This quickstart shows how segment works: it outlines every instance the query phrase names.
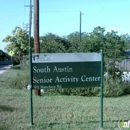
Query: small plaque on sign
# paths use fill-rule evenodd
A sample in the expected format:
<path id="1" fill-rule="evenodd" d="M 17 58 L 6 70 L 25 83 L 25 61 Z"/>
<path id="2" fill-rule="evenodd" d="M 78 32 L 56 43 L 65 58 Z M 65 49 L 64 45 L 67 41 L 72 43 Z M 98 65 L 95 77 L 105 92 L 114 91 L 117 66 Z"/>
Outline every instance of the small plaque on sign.
<path id="1" fill-rule="evenodd" d="M 32 61 L 33 63 L 38 62 L 51 61 L 51 55 L 47 54 L 41 54 L 43 55 L 38 54 L 34 54 L 33 56 L 32 54 Z"/>

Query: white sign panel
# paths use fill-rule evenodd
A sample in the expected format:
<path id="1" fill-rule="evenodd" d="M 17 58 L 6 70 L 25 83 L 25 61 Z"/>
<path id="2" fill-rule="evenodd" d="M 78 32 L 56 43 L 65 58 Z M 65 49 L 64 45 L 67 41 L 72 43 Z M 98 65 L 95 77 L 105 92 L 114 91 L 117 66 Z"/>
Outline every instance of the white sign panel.
<path id="1" fill-rule="evenodd" d="M 101 54 L 99 53 L 42 53 L 38 54 L 34 53 L 36 54 L 32 54 L 32 63 L 41 63 L 46 62 L 44 63 L 51 62 L 82 62 L 86 61 L 87 63 L 87 61 L 91 62 L 95 61 L 93 62 L 97 61 L 101 61 Z"/>

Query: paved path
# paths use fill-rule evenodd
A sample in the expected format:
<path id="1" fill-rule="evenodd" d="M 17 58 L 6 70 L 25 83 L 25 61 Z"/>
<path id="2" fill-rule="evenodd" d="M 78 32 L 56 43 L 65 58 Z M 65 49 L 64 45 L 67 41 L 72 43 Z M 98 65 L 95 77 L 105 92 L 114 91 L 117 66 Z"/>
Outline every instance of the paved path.
<path id="1" fill-rule="evenodd" d="M 0 65 L 0 74 L 4 73 L 6 71 L 12 67 L 12 65 Z"/>

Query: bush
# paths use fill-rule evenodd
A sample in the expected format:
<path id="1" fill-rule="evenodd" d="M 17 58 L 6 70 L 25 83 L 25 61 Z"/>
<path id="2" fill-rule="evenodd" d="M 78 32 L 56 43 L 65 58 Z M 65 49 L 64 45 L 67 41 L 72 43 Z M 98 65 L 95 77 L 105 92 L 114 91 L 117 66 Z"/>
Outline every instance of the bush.
<path id="1" fill-rule="evenodd" d="M 13 56 L 12 58 L 13 64 L 13 66 L 18 65 L 19 65 L 19 59 L 17 57 Z"/>
<path id="2" fill-rule="evenodd" d="M 28 70 L 29 66 L 29 58 L 27 54 L 25 57 L 24 55 L 20 62 L 20 65 L 21 69 L 26 70 Z"/>
<path id="3" fill-rule="evenodd" d="M 130 86 L 129 83 L 123 82 L 121 78 L 116 78 L 114 79 L 108 76 L 107 79 L 104 80 L 104 96 L 108 97 L 117 96 L 125 95 L 126 93 L 127 88 L 129 91 Z"/>
<path id="4" fill-rule="evenodd" d="M 85 88 L 71 88 L 59 89 L 55 89 L 47 90 L 47 93 L 58 93 L 62 95 L 70 95 L 85 96 L 99 96 L 99 94 L 100 88 L 98 87 L 93 87 L 89 88 L 91 87 L 87 87 Z"/>
<path id="5" fill-rule="evenodd" d="M 8 82 L 10 82 L 10 86 L 13 88 L 22 88 L 27 85 L 28 85 L 29 81 L 29 77 L 27 71 L 23 70 L 25 71 L 19 72 L 15 75 L 17 76 L 15 77 Z"/>
<path id="6" fill-rule="evenodd" d="M 85 88 L 77 88 L 63 89 L 62 89 L 58 91 L 62 94 L 68 95 L 72 95 L 85 96 L 98 96 L 99 94 L 99 92 L 100 88 L 98 87 L 89 87 Z"/>
<path id="7" fill-rule="evenodd" d="M 103 95 L 106 97 L 112 97 L 119 96 L 127 94 L 130 94 L 130 84 L 126 82 L 123 82 L 120 77 L 117 77 L 113 79 L 113 78 L 109 76 L 110 77 L 104 78 L 104 82 Z M 52 92 L 54 93 L 58 93 L 64 95 L 71 95 L 86 96 L 100 96 L 100 87 L 87 87 L 85 88 L 75 88 L 59 89 L 47 90 L 48 93 Z"/>

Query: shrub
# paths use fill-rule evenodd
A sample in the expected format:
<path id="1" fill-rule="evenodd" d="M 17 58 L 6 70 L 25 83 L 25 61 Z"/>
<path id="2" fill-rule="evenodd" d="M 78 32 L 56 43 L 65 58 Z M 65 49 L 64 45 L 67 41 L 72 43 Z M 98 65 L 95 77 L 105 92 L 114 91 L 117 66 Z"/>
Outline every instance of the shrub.
<path id="1" fill-rule="evenodd" d="M 62 95 L 71 95 L 86 96 L 98 96 L 99 94 L 99 92 L 100 88 L 98 87 L 87 87 L 85 88 L 71 88 L 59 89 L 47 90 L 48 93 L 53 93 L 51 92 L 56 93 L 58 93 Z"/>
<path id="2" fill-rule="evenodd" d="M 130 94 L 130 84 L 126 82 L 123 82 L 120 77 L 115 77 L 114 79 L 110 76 L 106 77 L 108 78 L 104 78 L 104 84 L 103 93 L 105 97 L 112 97 L 119 96 L 127 94 Z M 54 93 L 58 93 L 64 95 L 71 95 L 86 96 L 100 96 L 100 87 L 87 87 L 85 88 L 73 88 L 59 89 L 47 90 L 48 93 L 52 92 Z"/>
<path id="3" fill-rule="evenodd" d="M 8 82 L 10 82 L 10 86 L 13 88 L 22 88 L 26 85 L 28 85 L 29 79 L 29 77 L 27 71 L 23 70 L 25 71 L 19 72 L 15 75 L 17 76 L 13 78 Z"/>
<path id="4" fill-rule="evenodd" d="M 129 84 L 125 82 L 122 81 L 122 79 L 117 77 L 118 78 L 113 79 L 113 78 L 108 76 L 107 79 L 104 80 L 104 96 L 108 97 L 117 96 L 125 95 L 126 93 L 126 89 L 130 88 L 129 87 Z"/>
<path id="5" fill-rule="evenodd" d="M 24 55 L 20 62 L 20 65 L 21 69 L 26 70 L 29 68 L 29 62 L 28 55 L 25 56 Z"/>
<path id="6" fill-rule="evenodd" d="M 62 94 L 73 95 L 86 96 L 97 96 L 99 93 L 99 87 L 93 88 L 95 87 L 88 87 L 86 88 L 75 88 L 67 89 L 63 89 L 59 92 Z"/>

